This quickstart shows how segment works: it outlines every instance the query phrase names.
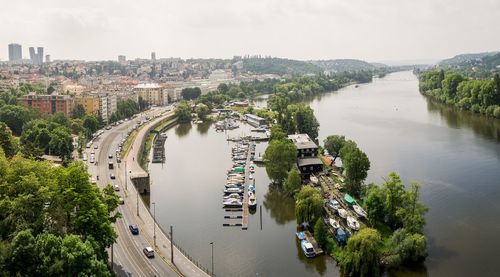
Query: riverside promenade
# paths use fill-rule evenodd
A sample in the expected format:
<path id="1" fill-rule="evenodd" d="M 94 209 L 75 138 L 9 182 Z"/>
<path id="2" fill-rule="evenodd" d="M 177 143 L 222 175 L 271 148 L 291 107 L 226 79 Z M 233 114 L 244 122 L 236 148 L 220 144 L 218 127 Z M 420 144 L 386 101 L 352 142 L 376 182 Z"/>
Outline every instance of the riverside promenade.
<path id="1" fill-rule="evenodd" d="M 156 224 L 156 245 L 154 245 L 154 220 L 150 211 L 141 198 L 136 188 L 132 185 L 128 192 L 127 198 L 131 199 L 135 199 L 136 205 L 134 214 L 137 218 L 137 222 L 142 226 L 141 234 L 146 237 L 155 250 L 157 258 L 163 259 L 164 261 L 177 269 L 179 275 L 184 276 L 209 276 L 206 272 L 196 265 L 183 254 L 175 245 L 172 252 L 171 243 L 169 239 L 170 235 L 168 235 Z M 153 119 L 147 123 L 140 129 L 132 143 L 132 147 L 124 159 L 127 165 L 127 182 L 132 183 L 131 178 L 149 176 L 149 173 L 144 170 L 139 164 L 140 160 L 139 157 L 143 151 L 144 143 L 150 131 L 157 126 L 170 118 L 174 112 L 169 112 Z M 173 255 L 174 264 L 171 263 L 171 252 Z M 125 172 L 124 167 L 121 167 L 124 174 Z M 175 228 L 174 230 L 174 242 L 175 240 Z M 162 185 L 160 184 L 152 184 L 155 185 Z"/>

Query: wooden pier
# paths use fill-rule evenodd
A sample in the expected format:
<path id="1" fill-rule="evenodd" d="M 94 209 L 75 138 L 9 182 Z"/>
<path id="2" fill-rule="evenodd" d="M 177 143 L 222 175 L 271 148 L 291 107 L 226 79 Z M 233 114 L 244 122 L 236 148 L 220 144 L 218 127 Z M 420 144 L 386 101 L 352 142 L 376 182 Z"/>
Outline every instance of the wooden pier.
<path id="1" fill-rule="evenodd" d="M 313 235 L 308 231 L 304 231 L 305 238 L 312 244 L 316 255 L 320 255 L 324 254 L 324 252 L 318 245 Z"/>

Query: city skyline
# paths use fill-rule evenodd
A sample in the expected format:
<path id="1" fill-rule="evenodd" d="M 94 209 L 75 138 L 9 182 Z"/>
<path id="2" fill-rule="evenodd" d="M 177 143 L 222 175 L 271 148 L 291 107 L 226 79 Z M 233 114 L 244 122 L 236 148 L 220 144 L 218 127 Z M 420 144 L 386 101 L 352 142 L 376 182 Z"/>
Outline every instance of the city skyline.
<path id="1" fill-rule="evenodd" d="M 429 0 L 414 2 L 384 0 L 379 3 L 356 1 L 345 3 L 341 1 L 304 1 L 296 0 L 284 2 L 276 0 L 243 2 L 213 1 L 151 1 L 148 5 L 138 6 L 129 1 L 122 2 L 110 1 L 103 2 L 89 1 L 70 4 L 59 0 L 47 2 L 29 1 L 4 3 L 0 16 L 0 24 L 10 27 L 0 29 L 0 46 L 15 42 L 24 45 L 43 45 L 52 52 L 53 59 L 104 60 L 116 60 L 117 55 L 125 55 L 130 59 L 150 57 L 151 51 L 155 51 L 157 58 L 177 57 L 186 58 L 230 58 L 234 55 L 257 54 L 301 60 L 318 59 L 352 58 L 373 61 L 432 59 L 442 59 L 463 53 L 493 51 L 500 49 L 500 37 L 492 35 L 500 31 L 500 3 L 486 0 L 476 2 L 443 0 L 438 2 Z M 1 51 L 0 58 L 3 62 L 8 59 L 7 51 Z"/>

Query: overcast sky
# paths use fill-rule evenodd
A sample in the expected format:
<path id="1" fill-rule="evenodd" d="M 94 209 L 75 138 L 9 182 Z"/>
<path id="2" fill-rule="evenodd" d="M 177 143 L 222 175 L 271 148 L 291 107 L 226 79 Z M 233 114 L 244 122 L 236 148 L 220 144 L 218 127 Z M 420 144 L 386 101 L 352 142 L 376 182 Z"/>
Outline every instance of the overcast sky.
<path id="1" fill-rule="evenodd" d="M 51 54 L 53 59 L 115 60 L 119 54 L 126 55 L 128 59 L 149 57 L 152 50 L 159 57 L 206 57 L 230 58 L 234 55 L 257 54 L 305 60 L 310 59 L 354 58 L 372 61 L 428 59 L 440 59 L 462 53 L 500 50 L 500 0 L 282 0 L 3 0 L 0 7 L 0 61 L 8 58 L 7 45 L 13 41 L 23 45 L 23 56 L 28 57 L 28 46 L 44 46 L 46 53 Z"/>

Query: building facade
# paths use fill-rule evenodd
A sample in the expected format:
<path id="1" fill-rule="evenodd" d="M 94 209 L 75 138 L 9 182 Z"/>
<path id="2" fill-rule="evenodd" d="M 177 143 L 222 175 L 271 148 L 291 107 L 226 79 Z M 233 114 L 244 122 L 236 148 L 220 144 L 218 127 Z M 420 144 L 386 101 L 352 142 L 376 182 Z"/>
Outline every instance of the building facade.
<path id="1" fill-rule="evenodd" d="M 145 84 L 139 84 L 132 89 L 137 93 L 138 97 L 141 97 L 144 101 L 150 105 L 155 105 L 162 106 L 168 104 L 168 91 L 162 87 L 157 84 L 151 83 Z"/>
<path id="2" fill-rule="evenodd" d="M 12 43 L 13 44 L 9 44 L 8 47 L 9 61 L 15 62 L 16 61 L 21 61 L 22 59 L 22 47 L 20 44 Z"/>
<path id="3" fill-rule="evenodd" d="M 311 174 L 319 172 L 323 170 L 323 164 L 321 160 L 317 156 L 318 147 L 314 141 L 306 134 L 292 134 L 287 137 L 293 142 L 297 149 L 297 166 L 303 178 L 308 178 Z"/>
<path id="4" fill-rule="evenodd" d="M 86 94 L 87 95 L 76 96 L 74 99 L 74 104 L 77 105 L 79 104 L 83 106 L 86 114 L 98 115 L 100 111 L 100 100 L 98 95 Z"/>
<path id="5" fill-rule="evenodd" d="M 100 113 L 99 113 L 103 119 L 104 122 L 109 122 L 111 115 L 117 111 L 117 97 L 115 94 L 107 93 L 98 93 L 99 101 L 99 109 Z"/>
<path id="6" fill-rule="evenodd" d="M 22 96 L 17 99 L 18 104 L 34 109 L 46 114 L 52 114 L 60 112 L 68 117 L 73 107 L 73 99 L 68 95 L 59 95 L 55 94 L 49 95 L 38 95 L 34 93 L 30 93 L 30 94 Z"/>

